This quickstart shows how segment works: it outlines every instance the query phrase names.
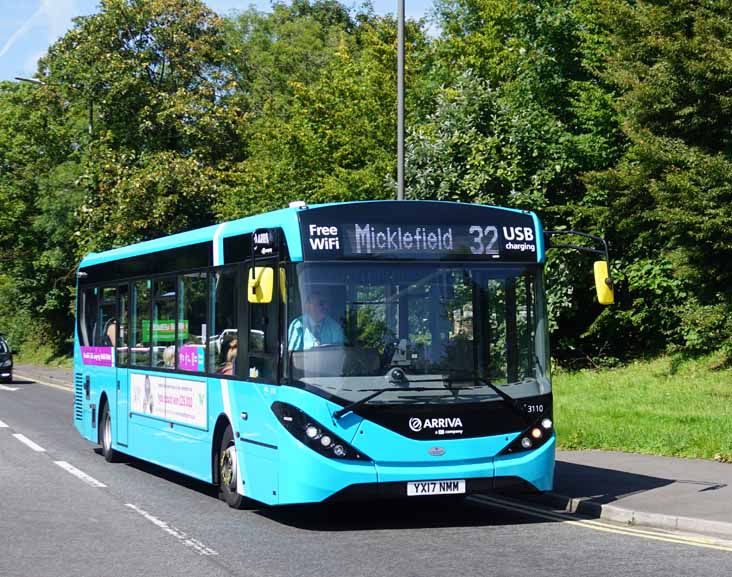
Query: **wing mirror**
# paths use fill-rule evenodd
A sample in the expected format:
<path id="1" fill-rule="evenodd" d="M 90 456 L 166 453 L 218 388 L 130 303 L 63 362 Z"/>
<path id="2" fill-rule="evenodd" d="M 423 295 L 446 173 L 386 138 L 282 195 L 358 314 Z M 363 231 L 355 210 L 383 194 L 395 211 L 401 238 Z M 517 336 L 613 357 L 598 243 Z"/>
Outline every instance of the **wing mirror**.
<path id="1" fill-rule="evenodd" d="M 266 304 L 272 301 L 274 282 L 274 269 L 271 267 L 253 267 L 248 276 L 248 302 L 255 304 Z"/>
<path id="2" fill-rule="evenodd" d="M 610 277 L 608 265 L 607 261 L 594 261 L 594 275 L 598 302 L 603 305 L 610 305 L 614 303 L 614 290 L 612 278 Z"/>

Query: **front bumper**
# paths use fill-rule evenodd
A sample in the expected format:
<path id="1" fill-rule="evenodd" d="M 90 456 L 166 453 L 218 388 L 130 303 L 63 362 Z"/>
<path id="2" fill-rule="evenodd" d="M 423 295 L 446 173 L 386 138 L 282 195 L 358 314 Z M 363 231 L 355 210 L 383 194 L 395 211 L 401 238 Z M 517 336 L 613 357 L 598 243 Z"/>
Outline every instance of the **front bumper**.
<path id="1" fill-rule="evenodd" d="M 407 481 L 462 479 L 466 481 L 466 494 L 498 491 L 502 493 L 526 493 L 548 491 L 553 488 L 555 449 L 555 436 L 551 437 L 545 444 L 534 450 L 467 462 L 446 464 L 441 466 L 413 464 L 364 463 L 352 464 L 325 458 L 304 447 L 304 451 L 298 451 L 298 458 L 313 461 L 288 472 L 284 478 L 280 477 L 279 490 L 279 504 L 330 501 L 400 498 L 407 497 Z"/>

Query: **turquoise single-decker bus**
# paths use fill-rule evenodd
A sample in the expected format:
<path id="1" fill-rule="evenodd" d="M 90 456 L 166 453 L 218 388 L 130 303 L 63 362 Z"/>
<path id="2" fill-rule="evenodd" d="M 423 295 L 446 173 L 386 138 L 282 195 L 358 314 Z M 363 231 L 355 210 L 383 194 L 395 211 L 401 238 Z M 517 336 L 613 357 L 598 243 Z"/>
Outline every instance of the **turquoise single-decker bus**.
<path id="1" fill-rule="evenodd" d="M 218 486 L 223 500 L 236 509 L 248 498 L 270 505 L 388 497 L 422 498 L 426 496 L 494 491 L 547 491 L 552 489 L 555 453 L 544 272 L 548 236 L 534 213 L 497 207 L 433 201 L 371 201 L 308 206 L 298 201 L 288 208 L 86 256 L 79 265 L 74 356 L 74 422 L 83 437 L 100 445 L 108 462 L 129 455 Z M 599 294 L 612 290 L 605 263 L 595 263 Z"/>

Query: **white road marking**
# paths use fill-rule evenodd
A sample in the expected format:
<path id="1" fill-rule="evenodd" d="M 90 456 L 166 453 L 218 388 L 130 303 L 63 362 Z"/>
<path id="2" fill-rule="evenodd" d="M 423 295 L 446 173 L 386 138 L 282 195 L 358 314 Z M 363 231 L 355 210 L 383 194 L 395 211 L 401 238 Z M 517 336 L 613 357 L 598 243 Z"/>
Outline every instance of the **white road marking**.
<path id="1" fill-rule="evenodd" d="M 18 387 L 9 387 L 4 385 L 0 385 L 0 390 L 9 391 L 17 391 L 18 389 Z"/>
<path id="2" fill-rule="evenodd" d="M 0 421 L 0 428 L 8 428 L 8 425 L 2 421 Z"/>
<path id="3" fill-rule="evenodd" d="M 195 539 L 188 537 L 187 534 L 172 526 L 133 504 L 127 503 L 125 506 L 133 510 L 152 523 L 170 535 L 181 541 L 182 544 L 195 550 L 199 555 L 206 556 L 215 556 L 219 554 L 216 551 L 208 547 L 199 541 Z"/>
<path id="4" fill-rule="evenodd" d="M 23 435 L 18 433 L 13 435 L 16 439 L 30 448 L 36 452 L 45 452 L 45 449 Z"/>
<path id="5" fill-rule="evenodd" d="M 105 488 L 106 485 L 85 473 L 67 462 L 63 461 L 54 461 L 54 463 L 60 467 L 81 480 L 87 484 L 93 487 L 100 488 Z"/>
<path id="6" fill-rule="evenodd" d="M 16 372 L 15 375 L 19 378 L 30 381 L 50 387 L 54 388 L 68 392 L 73 392 L 73 387 L 64 385 L 55 384 L 40 380 L 38 378 L 22 375 Z"/>

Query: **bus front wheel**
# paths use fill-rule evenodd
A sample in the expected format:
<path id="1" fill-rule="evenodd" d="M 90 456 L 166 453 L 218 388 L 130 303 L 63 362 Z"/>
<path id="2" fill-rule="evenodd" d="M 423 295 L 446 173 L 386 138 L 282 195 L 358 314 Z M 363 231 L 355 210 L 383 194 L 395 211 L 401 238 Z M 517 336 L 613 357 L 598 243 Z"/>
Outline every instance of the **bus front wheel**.
<path id="1" fill-rule="evenodd" d="M 109 405 L 105 402 L 100 421 L 100 441 L 102 448 L 102 454 L 107 462 L 115 462 L 119 460 L 119 454 L 112 446 L 112 423 L 109 411 Z"/>
<path id="2" fill-rule="evenodd" d="M 237 493 L 237 479 L 239 474 L 238 457 L 231 426 L 227 425 L 222 437 L 218 461 L 219 473 L 218 477 L 220 482 L 219 489 L 220 498 L 226 502 L 231 507 L 235 509 L 242 509 L 245 498 L 241 495 Z"/>

